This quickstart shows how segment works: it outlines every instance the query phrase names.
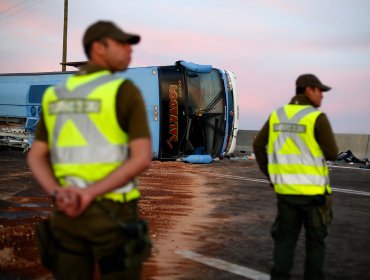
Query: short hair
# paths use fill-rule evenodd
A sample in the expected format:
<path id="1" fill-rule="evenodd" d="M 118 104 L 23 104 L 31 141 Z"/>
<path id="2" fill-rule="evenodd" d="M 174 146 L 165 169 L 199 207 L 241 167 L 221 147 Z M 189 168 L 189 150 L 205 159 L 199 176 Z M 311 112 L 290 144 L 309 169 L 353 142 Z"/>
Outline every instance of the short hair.
<path id="1" fill-rule="evenodd" d="M 306 87 L 296 87 L 296 95 L 300 94 L 304 94 Z"/>

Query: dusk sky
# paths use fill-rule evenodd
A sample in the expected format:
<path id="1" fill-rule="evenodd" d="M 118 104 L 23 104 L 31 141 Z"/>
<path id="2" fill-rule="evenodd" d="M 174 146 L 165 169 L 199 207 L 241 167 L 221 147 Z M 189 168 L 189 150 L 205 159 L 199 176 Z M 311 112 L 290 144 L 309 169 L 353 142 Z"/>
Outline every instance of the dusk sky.
<path id="1" fill-rule="evenodd" d="M 143 40 L 135 47 L 131 67 L 142 66 L 171 65 L 179 59 L 230 70 L 237 76 L 240 114 L 239 129 L 259 130 L 272 110 L 288 102 L 294 94 L 296 77 L 304 73 L 314 73 L 324 83 L 332 87 L 331 91 L 325 93 L 321 110 L 327 114 L 335 133 L 353 133 L 370 134 L 370 0 L 343 1 L 323 0 L 300 1 L 294 0 L 249 0 L 156 0 L 127 1 L 117 0 L 69 0 L 67 61 L 86 61 L 81 45 L 81 38 L 87 26 L 100 19 L 112 20 L 126 31 L 140 34 Z M 64 0 L 0 0 L 0 73 L 61 71 Z"/>

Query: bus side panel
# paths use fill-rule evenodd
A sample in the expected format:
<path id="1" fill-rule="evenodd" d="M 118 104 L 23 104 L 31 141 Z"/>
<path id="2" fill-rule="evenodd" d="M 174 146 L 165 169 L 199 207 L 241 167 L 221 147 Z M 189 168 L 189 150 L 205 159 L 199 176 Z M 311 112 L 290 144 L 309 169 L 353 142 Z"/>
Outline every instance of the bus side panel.
<path id="1" fill-rule="evenodd" d="M 185 92 L 183 76 L 181 72 L 174 66 L 169 66 L 165 67 L 159 67 L 160 87 L 161 109 L 161 144 L 160 159 L 167 160 L 181 157 L 180 150 L 181 143 L 184 139 L 186 127 L 185 110 Z"/>
<path id="2" fill-rule="evenodd" d="M 27 112 L 26 103 L 29 86 L 26 84 L 6 83 L 2 83 L 0 86 L 0 115 L 3 117 L 26 117 Z"/>
<path id="3" fill-rule="evenodd" d="M 41 102 L 45 89 L 51 85 L 57 84 L 66 79 L 68 74 L 36 74 L 12 74 L 0 76 L 0 145 L 21 147 L 27 150 L 32 143 L 35 129 L 41 114 Z"/>
<path id="4" fill-rule="evenodd" d="M 158 160 L 160 145 L 160 123 L 161 115 L 160 117 L 159 88 L 158 71 L 157 67 L 144 67 L 142 68 L 132 68 L 125 70 L 127 71 L 117 73 L 117 75 L 123 77 L 132 81 L 140 90 L 145 103 L 147 116 L 148 121 L 150 129 L 152 141 L 153 158 Z"/>

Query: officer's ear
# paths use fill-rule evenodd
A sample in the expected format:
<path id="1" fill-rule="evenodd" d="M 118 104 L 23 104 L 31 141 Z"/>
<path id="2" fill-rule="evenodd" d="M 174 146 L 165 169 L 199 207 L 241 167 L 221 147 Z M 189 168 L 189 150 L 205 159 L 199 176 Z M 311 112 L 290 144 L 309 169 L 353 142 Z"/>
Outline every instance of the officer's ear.
<path id="1" fill-rule="evenodd" d="M 107 46 L 108 46 L 107 42 L 105 38 L 93 42 L 91 47 L 91 51 L 90 53 L 92 57 L 94 54 L 100 56 L 104 53 Z"/>
<path id="2" fill-rule="evenodd" d="M 315 87 L 306 87 L 305 94 L 306 97 L 313 103 L 315 107 L 319 107 L 321 103 L 322 102 L 318 103 L 316 91 L 317 88 Z"/>
<path id="3" fill-rule="evenodd" d="M 91 54 L 98 54 L 98 55 L 102 53 L 104 51 L 104 47 L 101 42 L 97 41 L 96 41 L 92 43 L 91 50 Z"/>
<path id="4" fill-rule="evenodd" d="M 307 86 L 306 88 L 305 86 L 305 92 L 304 90 L 305 97 L 306 95 L 309 99 L 311 97 L 314 91 L 314 88 L 309 86 Z"/>

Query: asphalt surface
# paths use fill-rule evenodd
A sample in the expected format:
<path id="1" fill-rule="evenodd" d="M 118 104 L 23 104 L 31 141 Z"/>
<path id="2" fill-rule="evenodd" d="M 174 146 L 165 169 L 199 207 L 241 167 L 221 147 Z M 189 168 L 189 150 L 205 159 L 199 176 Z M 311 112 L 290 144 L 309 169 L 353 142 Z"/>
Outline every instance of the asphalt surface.
<path id="1" fill-rule="evenodd" d="M 142 279 L 237 279 L 266 279 L 272 263 L 272 240 L 270 234 L 270 229 L 276 214 L 276 199 L 273 191 L 253 160 L 231 160 L 225 159 L 206 165 L 195 165 L 176 162 L 154 162 L 152 167 L 146 173 L 139 177 L 139 185 L 143 195 L 140 206 L 141 215 L 148 220 L 151 227 L 151 236 L 154 245 L 152 257 L 145 263 Z M 34 245 L 33 230 L 35 223 L 49 215 L 52 203 L 36 185 L 25 163 L 25 155 L 18 151 L 0 150 L 0 279 L 50 279 L 50 275 L 38 264 Z M 334 209 L 334 220 L 326 240 L 327 249 L 325 269 L 326 279 L 370 279 L 370 170 L 347 164 L 343 167 L 330 167 L 331 185 L 333 189 Z M 297 245 L 292 279 L 303 279 L 304 249 L 304 235 L 302 231 Z"/>
<path id="2" fill-rule="evenodd" d="M 215 204 L 215 208 L 210 212 L 210 217 L 224 216 L 224 222 L 211 227 L 208 236 L 205 232 L 201 233 L 208 240 L 196 251 L 208 255 L 245 267 L 251 268 L 268 274 L 272 263 L 272 240 L 270 236 L 270 228 L 276 214 L 276 198 L 264 177 L 259 171 L 255 162 L 251 161 L 241 162 L 223 161 L 200 168 L 203 174 L 212 177 L 212 174 L 217 174 L 218 180 L 213 179 L 207 180 L 207 186 L 211 189 L 210 198 Z M 330 167 L 331 185 L 333 189 L 334 211 L 334 222 L 329 228 L 329 234 L 326 240 L 327 249 L 325 269 L 326 279 L 370 279 L 370 170 L 345 165 L 350 168 Z M 202 267 L 198 267 L 182 279 L 246 279 L 228 273 Z M 295 264 L 292 274 L 292 279 L 303 279 L 303 269 L 305 250 L 304 235 L 302 231 L 295 254 Z"/>

